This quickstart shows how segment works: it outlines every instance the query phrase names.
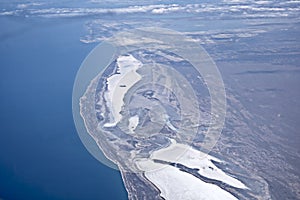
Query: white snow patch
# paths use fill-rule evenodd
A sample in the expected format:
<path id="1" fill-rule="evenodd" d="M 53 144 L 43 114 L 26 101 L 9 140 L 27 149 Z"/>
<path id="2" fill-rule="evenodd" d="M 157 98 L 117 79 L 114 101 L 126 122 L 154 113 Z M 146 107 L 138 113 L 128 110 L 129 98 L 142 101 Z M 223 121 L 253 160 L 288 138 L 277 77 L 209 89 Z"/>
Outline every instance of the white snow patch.
<path id="1" fill-rule="evenodd" d="M 182 164 L 190 168 L 195 168 L 199 169 L 199 174 L 208 178 L 209 178 L 221 181 L 234 187 L 239 188 L 245 189 L 247 188 L 243 183 L 236 179 L 228 175 L 223 171 L 214 165 L 212 161 L 218 162 L 222 162 L 222 161 L 212 156 L 205 154 L 202 152 L 183 144 L 176 143 L 176 141 L 172 139 L 172 144 L 166 148 L 154 152 L 151 156 L 152 159 L 157 159 L 166 161 L 170 162 L 174 162 Z"/>
<path id="2" fill-rule="evenodd" d="M 136 115 L 134 116 L 129 118 L 129 123 L 128 128 L 130 132 L 130 133 L 134 133 L 134 131 L 136 128 L 139 122 L 139 118 L 138 115 Z"/>
<path id="3" fill-rule="evenodd" d="M 177 168 L 171 166 L 167 166 L 163 167 L 162 164 L 155 163 L 152 161 L 149 160 L 145 161 L 141 161 L 140 164 L 141 168 L 143 166 L 152 165 L 152 166 L 160 169 L 153 171 L 145 172 L 145 176 L 156 186 L 158 187 L 161 193 L 160 196 L 167 200 L 183 200 L 181 199 L 198 200 L 206 199 L 209 200 L 234 200 L 238 199 L 228 192 L 213 184 L 207 183 L 204 182 L 192 175 L 181 171 Z"/>
<path id="4" fill-rule="evenodd" d="M 212 179 L 221 181 L 233 187 L 244 189 L 248 189 L 241 181 L 227 174 L 215 165 L 212 161 L 221 163 L 222 161 L 214 157 L 192 148 L 187 145 L 177 143 L 175 140 L 171 140 L 171 145 L 165 148 L 153 152 L 149 159 L 141 159 L 136 161 L 137 166 L 143 171 L 145 171 L 145 176 L 154 184 L 158 187 L 161 192 L 161 196 L 167 199 L 175 200 L 180 199 L 225 199 L 237 199 L 233 195 L 214 184 L 208 183 L 205 182 L 188 173 L 180 171 L 178 168 L 165 164 L 154 162 L 154 160 L 158 160 L 181 164 L 192 169 L 199 169 L 198 173 L 203 176 Z"/>

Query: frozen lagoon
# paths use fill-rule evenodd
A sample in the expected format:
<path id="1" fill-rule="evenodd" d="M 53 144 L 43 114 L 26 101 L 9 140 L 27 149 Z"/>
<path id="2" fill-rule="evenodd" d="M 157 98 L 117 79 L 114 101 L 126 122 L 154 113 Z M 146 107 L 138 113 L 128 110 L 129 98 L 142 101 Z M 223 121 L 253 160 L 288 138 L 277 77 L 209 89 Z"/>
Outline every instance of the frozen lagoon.
<path id="1" fill-rule="evenodd" d="M 210 179 L 217 180 L 236 188 L 244 189 L 248 189 L 242 182 L 235 178 L 228 175 L 216 166 L 212 161 L 218 162 L 222 162 L 222 161 L 212 156 L 203 153 L 186 145 L 177 143 L 175 140 L 171 140 L 171 144 L 167 147 L 156 151 L 152 153 L 149 159 L 142 159 L 136 162 L 141 170 L 145 171 L 145 177 L 158 187 L 161 192 L 161 196 L 165 199 L 175 200 L 188 199 L 192 200 L 207 199 L 222 199 L 226 200 L 237 199 L 234 195 L 214 184 L 203 181 L 193 175 L 181 170 L 175 166 L 179 164 L 183 165 L 188 168 L 197 169 L 199 174 Z M 157 160 L 162 162 L 154 162 Z M 164 161 L 168 164 L 163 164 Z M 168 163 L 173 163 L 173 166 Z"/>
<path id="2" fill-rule="evenodd" d="M 126 56 L 121 56 L 117 58 L 117 64 L 118 66 L 117 73 L 107 78 L 107 86 L 108 88 L 105 94 L 105 98 L 110 108 L 111 112 L 111 120 L 112 122 L 104 124 L 104 127 L 114 127 L 121 120 L 122 116 L 120 113 L 122 109 L 123 103 L 124 105 L 123 99 L 129 88 L 130 88 L 139 81 L 142 77 L 135 71 L 142 66 L 142 63 L 136 59 L 131 55 Z"/>

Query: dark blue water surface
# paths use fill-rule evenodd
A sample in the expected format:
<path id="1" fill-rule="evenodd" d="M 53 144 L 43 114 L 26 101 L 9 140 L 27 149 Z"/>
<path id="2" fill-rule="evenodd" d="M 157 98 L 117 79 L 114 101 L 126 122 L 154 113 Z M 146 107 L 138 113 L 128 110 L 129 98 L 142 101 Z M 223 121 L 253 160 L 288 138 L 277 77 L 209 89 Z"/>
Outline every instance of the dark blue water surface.
<path id="1" fill-rule="evenodd" d="M 83 30 L 83 20 L 73 19 L 59 20 L 40 20 L 36 22 L 12 17 L 6 18 L 1 16 L 0 43 L 0 90 L 1 94 L 0 105 L 0 198 L 9 199 L 126 199 L 127 195 L 121 179 L 120 173 L 101 164 L 89 154 L 81 142 L 75 129 L 72 116 L 72 89 L 77 70 L 85 57 L 96 44 L 89 45 L 80 43 L 79 39 Z"/>

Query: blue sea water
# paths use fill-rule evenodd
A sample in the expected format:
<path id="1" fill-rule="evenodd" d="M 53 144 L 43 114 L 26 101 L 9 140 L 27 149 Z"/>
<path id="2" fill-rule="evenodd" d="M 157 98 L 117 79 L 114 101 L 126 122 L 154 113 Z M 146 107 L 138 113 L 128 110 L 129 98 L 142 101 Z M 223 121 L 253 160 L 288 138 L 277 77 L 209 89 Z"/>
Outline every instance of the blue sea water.
<path id="1" fill-rule="evenodd" d="M 79 41 L 84 21 L 79 19 L 51 20 L 29 20 L 10 17 L 1 17 L 0 44 L 0 89 L 1 93 L 0 104 L 0 119 L 1 123 L 0 138 L 0 198 L 5 199 L 121 199 L 127 199 L 127 194 L 122 182 L 120 173 L 103 165 L 90 155 L 81 142 L 77 134 L 72 117 L 72 89 L 77 70 L 85 57 L 96 44 L 84 44 Z"/>

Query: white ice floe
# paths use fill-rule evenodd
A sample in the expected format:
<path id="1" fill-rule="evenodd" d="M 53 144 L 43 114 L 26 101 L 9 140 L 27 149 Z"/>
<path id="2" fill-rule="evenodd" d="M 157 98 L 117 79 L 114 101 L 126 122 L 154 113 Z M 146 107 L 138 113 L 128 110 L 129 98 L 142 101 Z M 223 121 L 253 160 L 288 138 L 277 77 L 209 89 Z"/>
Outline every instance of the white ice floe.
<path id="1" fill-rule="evenodd" d="M 120 112 L 124 103 L 123 99 L 129 88 L 130 88 L 140 80 L 141 76 L 135 70 L 139 69 L 143 64 L 131 55 L 127 55 L 125 56 L 119 56 L 117 60 L 117 67 L 118 65 L 117 73 L 107 78 L 107 92 L 105 92 L 105 99 L 109 108 L 111 114 L 109 123 L 104 124 L 104 127 L 114 127 L 121 120 L 122 116 Z"/>
<path id="2" fill-rule="evenodd" d="M 145 176 L 154 184 L 158 187 L 161 192 L 161 196 L 165 198 L 174 200 L 179 199 L 236 199 L 236 197 L 214 184 L 205 182 L 186 172 L 181 171 L 176 167 L 165 164 L 154 162 L 154 160 L 158 160 L 181 164 L 189 168 L 195 169 L 199 169 L 198 173 L 207 178 L 220 181 L 236 188 L 247 189 L 247 187 L 240 181 L 233 177 L 228 175 L 214 164 L 212 161 L 218 162 L 222 162 L 222 161 L 212 156 L 207 155 L 186 145 L 177 143 L 175 140 L 171 140 L 171 145 L 165 148 L 156 151 L 152 153 L 149 159 L 138 160 L 137 165 L 141 170 L 145 171 Z"/>

